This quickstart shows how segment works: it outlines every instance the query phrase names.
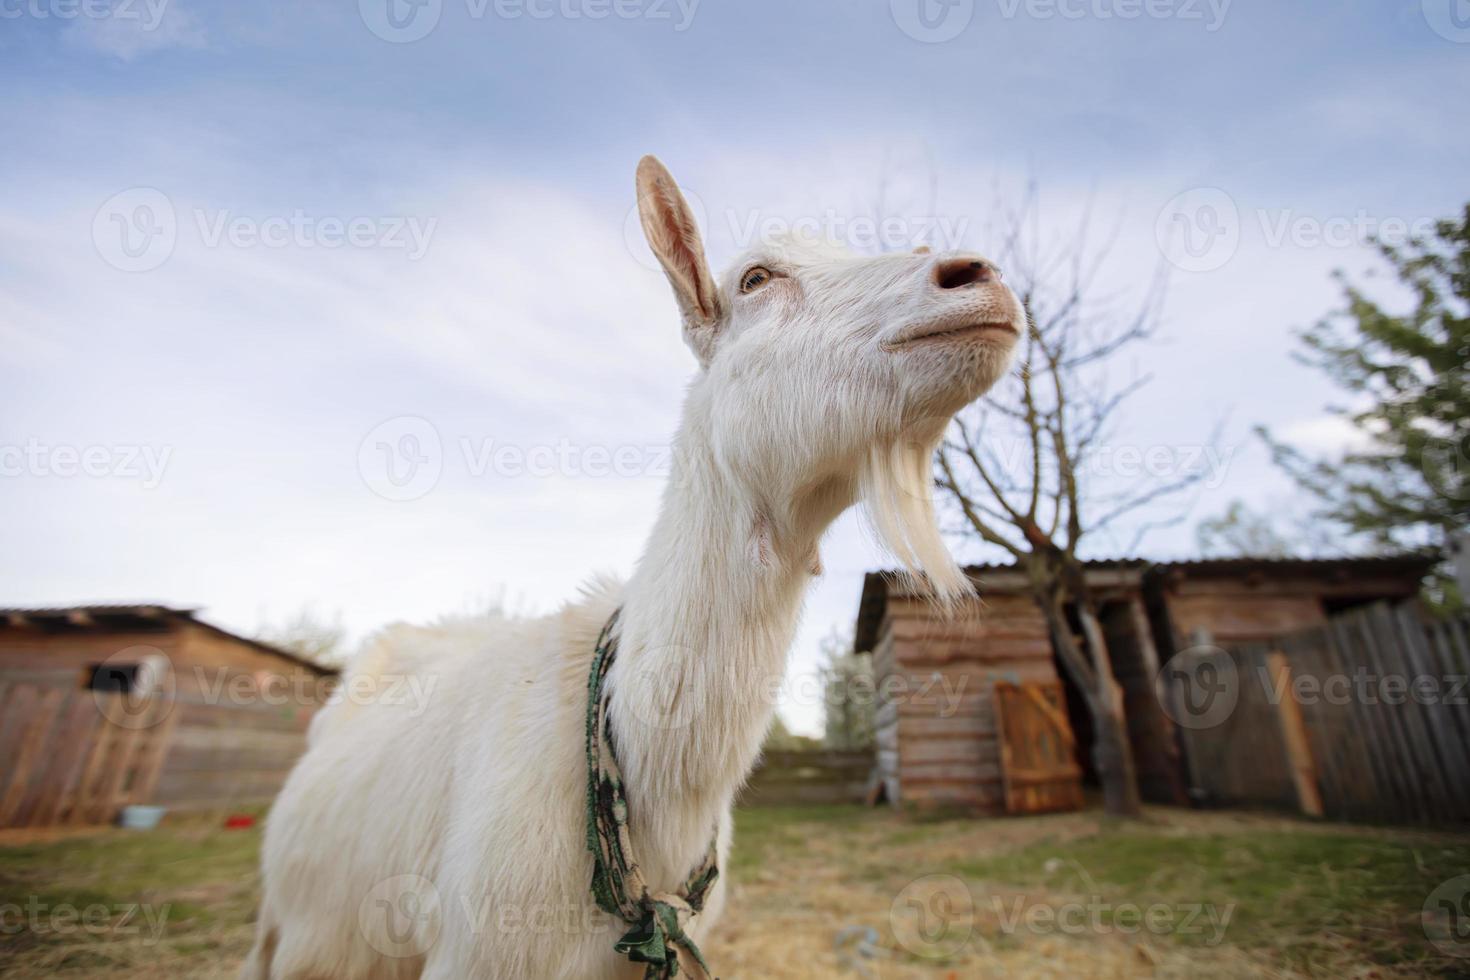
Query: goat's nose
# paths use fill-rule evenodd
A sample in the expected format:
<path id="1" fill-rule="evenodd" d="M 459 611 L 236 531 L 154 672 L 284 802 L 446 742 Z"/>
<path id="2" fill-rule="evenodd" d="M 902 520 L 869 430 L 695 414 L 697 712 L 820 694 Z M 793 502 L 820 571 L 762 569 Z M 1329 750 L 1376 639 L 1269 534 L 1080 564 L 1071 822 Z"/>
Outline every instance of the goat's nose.
<path id="1" fill-rule="evenodd" d="M 998 281 L 1002 278 L 1000 270 L 991 262 L 971 256 L 963 256 L 941 260 L 935 264 L 934 275 L 937 285 L 942 289 L 952 289 Z"/>

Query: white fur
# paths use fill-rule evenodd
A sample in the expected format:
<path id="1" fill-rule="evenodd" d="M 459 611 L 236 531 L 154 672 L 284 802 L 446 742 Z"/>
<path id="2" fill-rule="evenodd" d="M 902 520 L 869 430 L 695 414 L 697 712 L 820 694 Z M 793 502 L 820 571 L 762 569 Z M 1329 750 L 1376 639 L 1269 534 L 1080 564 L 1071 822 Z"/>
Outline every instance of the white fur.
<path id="1" fill-rule="evenodd" d="M 689 388 L 661 512 L 636 572 L 626 586 L 600 581 L 555 615 L 530 621 L 493 617 L 384 630 L 359 655 L 343 683 L 368 683 L 409 673 L 435 680 L 427 708 L 407 703 L 333 704 L 312 725 L 309 748 L 286 783 L 269 820 L 263 853 L 264 881 L 257 943 L 241 975 L 249 980 L 312 980 L 622 978 L 642 975 L 611 948 L 626 927 L 594 909 L 584 825 L 584 718 L 587 676 L 596 634 L 620 605 L 620 653 L 608 679 L 614 740 L 627 785 L 635 853 L 653 890 L 675 890 L 700 858 L 717 826 L 722 863 L 729 849 L 731 802 L 758 756 L 823 531 L 842 511 L 863 498 L 878 532 L 901 560 L 950 599 L 967 588 L 934 527 L 928 475 L 932 453 L 951 415 L 993 383 L 1009 366 L 1015 338 L 1001 329 L 904 345 L 917 330 L 984 322 L 1024 328 L 1019 304 L 999 281 L 940 289 L 935 264 L 957 257 L 920 254 L 862 258 L 818 252 L 791 242 L 768 243 L 741 258 L 720 282 L 710 276 L 695 227 L 667 171 L 649 157 L 639 167 L 640 210 L 650 242 L 669 274 L 701 371 Z M 705 936 L 723 904 L 723 883 L 693 925 L 696 939 Z M 777 277 L 747 295 L 739 287 L 746 271 L 759 264 Z M 417 875 L 409 897 L 391 879 Z"/>

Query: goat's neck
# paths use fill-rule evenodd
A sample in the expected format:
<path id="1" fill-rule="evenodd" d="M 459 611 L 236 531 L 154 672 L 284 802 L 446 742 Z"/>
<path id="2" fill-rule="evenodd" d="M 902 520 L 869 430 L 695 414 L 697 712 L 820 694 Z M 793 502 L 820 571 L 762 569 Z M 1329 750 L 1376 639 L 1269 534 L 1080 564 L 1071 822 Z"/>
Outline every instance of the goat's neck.
<path id="1" fill-rule="evenodd" d="M 760 500 L 716 464 L 704 444 L 686 432 L 655 529 L 625 594 L 618 656 L 609 678 L 614 739 L 629 796 L 638 858 L 653 881 L 677 881 L 702 851 L 715 824 L 753 765 L 770 722 L 819 536 L 842 506 L 823 495 L 785 491 Z"/>

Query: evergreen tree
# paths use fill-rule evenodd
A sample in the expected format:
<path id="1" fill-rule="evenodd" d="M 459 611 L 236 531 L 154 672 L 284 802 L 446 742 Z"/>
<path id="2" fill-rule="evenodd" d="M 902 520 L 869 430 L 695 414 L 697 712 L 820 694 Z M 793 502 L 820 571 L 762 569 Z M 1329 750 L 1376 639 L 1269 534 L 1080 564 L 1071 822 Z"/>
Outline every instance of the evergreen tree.
<path id="1" fill-rule="evenodd" d="M 1447 551 L 1451 537 L 1470 522 L 1470 315 L 1470 207 L 1459 218 L 1437 222 L 1434 234 L 1399 247 L 1378 243 L 1380 253 L 1412 297 L 1411 309 L 1393 314 L 1339 273 L 1346 305 L 1301 334 L 1304 361 L 1321 369 L 1352 396 L 1353 406 L 1333 409 L 1364 435 L 1363 448 L 1347 451 L 1338 459 L 1313 459 L 1262 432 L 1279 464 L 1319 501 L 1318 514 L 1382 551 L 1432 547 Z M 1447 574 L 1439 576 L 1439 597 L 1456 602 Z"/>

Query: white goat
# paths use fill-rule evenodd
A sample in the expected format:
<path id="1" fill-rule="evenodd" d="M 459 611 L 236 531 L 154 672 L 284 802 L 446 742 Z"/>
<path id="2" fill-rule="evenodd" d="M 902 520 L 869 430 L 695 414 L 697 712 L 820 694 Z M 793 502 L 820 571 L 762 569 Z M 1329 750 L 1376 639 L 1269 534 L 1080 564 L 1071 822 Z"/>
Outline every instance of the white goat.
<path id="1" fill-rule="evenodd" d="M 705 856 L 714 826 L 722 862 L 729 848 L 732 802 L 758 755 L 823 532 L 840 513 L 862 499 L 886 544 L 944 600 L 968 588 L 936 531 L 930 489 L 931 456 L 951 416 L 1005 373 L 1024 325 L 1024 313 L 991 264 L 974 255 L 832 255 L 789 242 L 763 244 L 740 259 L 720 282 L 711 276 L 689 208 L 665 168 L 650 156 L 638 166 L 637 184 L 643 229 L 671 282 L 700 371 L 689 388 L 661 512 L 636 572 L 625 586 L 599 581 L 555 615 L 530 621 L 492 617 L 422 628 L 394 626 L 371 641 L 344 682 L 418 672 L 438 678 L 423 714 L 394 704 L 334 705 L 318 716 L 307 751 L 281 792 L 267 825 L 257 941 L 241 975 L 248 980 L 628 978 L 643 971 L 612 949 L 627 925 L 597 908 L 589 891 L 594 861 L 586 845 L 584 731 L 589 669 L 598 632 L 619 607 L 619 652 L 607 680 L 610 725 L 631 809 L 630 839 L 651 889 L 675 891 Z M 707 934 L 724 901 L 719 882 L 688 930 L 696 941 Z"/>

